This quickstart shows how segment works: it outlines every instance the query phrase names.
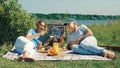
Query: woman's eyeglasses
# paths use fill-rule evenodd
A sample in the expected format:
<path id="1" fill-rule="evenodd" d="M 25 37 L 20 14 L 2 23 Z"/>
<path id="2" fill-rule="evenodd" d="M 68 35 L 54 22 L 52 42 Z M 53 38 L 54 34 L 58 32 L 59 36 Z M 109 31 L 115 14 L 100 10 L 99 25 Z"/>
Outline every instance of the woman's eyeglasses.
<path id="1" fill-rule="evenodd" d="M 42 26 L 45 27 L 47 26 L 41 24 L 38 26 Z"/>
<path id="2" fill-rule="evenodd" d="M 44 27 L 46 26 L 44 25 L 40 25 Z"/>

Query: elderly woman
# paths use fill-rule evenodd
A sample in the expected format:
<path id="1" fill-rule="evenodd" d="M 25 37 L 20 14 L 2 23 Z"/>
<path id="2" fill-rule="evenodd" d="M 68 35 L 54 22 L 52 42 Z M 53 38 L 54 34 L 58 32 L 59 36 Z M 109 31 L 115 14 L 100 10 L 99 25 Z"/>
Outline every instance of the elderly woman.
<path id="1" fill-rule="evenodd" d="M 100 55 L 111 59 L 115 58 L 115 54 L 112 52 L 98 46 L 97 45 L 97 41 L 95 37 L 94 37 L 92 32 L 86 25 L 82 24 L 82 25 L 78 27 L 78 26 L 75 19 L 70 19 L 67 21 L 68 29 L 72 31 L 69 33 L 67 42 L 68 44 L 67 49 L 70 49 L 68 50 L 72 49 L 74 53 L 82 54 L 91 55 L 89 54 L 96 55 Z"/>

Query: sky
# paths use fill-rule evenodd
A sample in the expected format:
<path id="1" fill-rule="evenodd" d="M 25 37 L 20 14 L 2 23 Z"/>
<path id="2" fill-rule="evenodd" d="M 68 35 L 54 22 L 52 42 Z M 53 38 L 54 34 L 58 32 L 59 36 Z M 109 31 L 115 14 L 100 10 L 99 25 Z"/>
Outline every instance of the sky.
<path id="1" fill-rule="evenodd" d="M 91 14 L 102 15 L 120 15 L 120 0 L 19 0 L 20 1 L 18 2 L 22 4 L 22 8 L 24 9 L 29 13 L 41 13 L 45 14 L 56 13 L 62 13 L 77 14 L 83 14 L 87 15 L 88 14 L 93 15 Z"/>

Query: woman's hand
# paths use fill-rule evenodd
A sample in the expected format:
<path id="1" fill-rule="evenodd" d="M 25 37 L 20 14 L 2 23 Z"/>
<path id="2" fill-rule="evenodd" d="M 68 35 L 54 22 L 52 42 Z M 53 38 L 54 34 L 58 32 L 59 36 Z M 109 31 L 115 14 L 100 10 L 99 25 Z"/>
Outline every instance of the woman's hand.
<path id="1" fill-rule="evenodd" d="M 46 33 L 43 31 L 40 32 L 32 35 L 31 33 L 28 33 L 26 36 L 27 39 L 31 40 L 41 35 L 44 35 Z"/>
<path id="2" fill-rule="evenodd" d="M 43 35 L 47 32 L 44 31 L 41 31 L 40 34 Z"/>
<path id="3" fill-rule="evenodd" d="M 48 42 L 47 42 L 43 45 L 46 46 L 50 43 Z"/>

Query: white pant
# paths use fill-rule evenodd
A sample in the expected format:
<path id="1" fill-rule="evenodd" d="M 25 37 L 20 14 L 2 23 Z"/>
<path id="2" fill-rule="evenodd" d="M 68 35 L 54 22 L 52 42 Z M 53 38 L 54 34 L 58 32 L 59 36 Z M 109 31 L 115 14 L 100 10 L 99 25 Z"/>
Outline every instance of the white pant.
<path id="1" fill-rule="evenodd" d="M 22 54 L 24 54 L 22 53 L 26 50 L 30 52 L 30 55 L 32 55 L 35 51 L 34 47 L 35 45 L 33 42 L 22 36 L 19 36 L 16 40 L 14 46 L 16 51 Z"/>

